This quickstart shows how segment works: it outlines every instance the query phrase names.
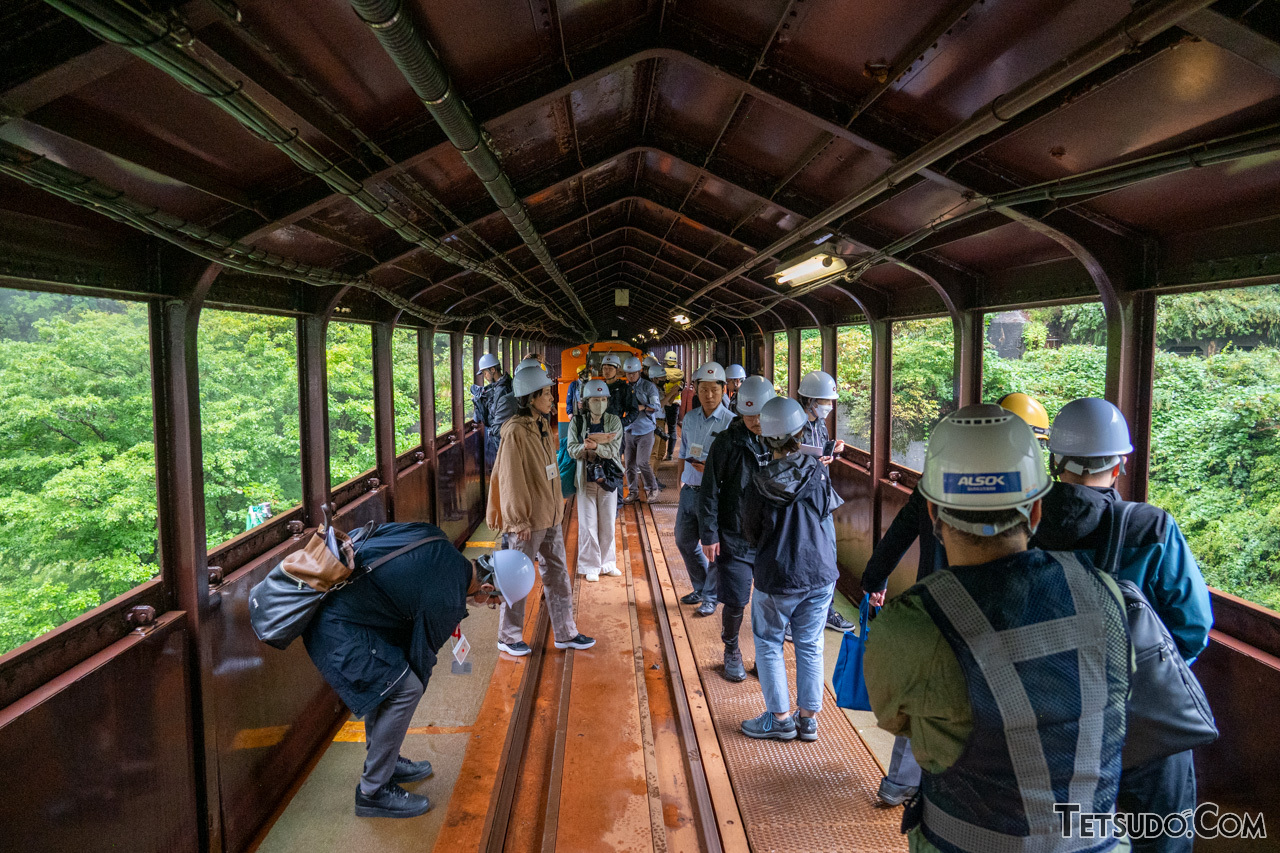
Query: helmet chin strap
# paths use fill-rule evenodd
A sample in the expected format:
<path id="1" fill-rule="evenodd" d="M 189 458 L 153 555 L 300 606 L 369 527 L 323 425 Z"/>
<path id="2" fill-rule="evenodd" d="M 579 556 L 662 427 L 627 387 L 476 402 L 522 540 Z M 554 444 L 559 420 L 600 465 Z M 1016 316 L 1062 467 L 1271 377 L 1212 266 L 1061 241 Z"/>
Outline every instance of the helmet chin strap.
<path id="1" fill-rule="evenodd" d="M 1018 519 L 1013 519 L 1003 524 L 979 523 L 965 520 L 957 517 L 946 508 L 937 506 L 937 515 L 934 522 L 934 536 L 942 542 L 940 523 L 944 522 L 949 526 L 966 533 L 984 537 L 993 537 L 1022 523 Z M 1014 508 L 1025 519 L 1033 535 L 1038 525 L 1033 525 L 1031 519 L 1031 508 L 1034 504 L 1023 504 Z"/>

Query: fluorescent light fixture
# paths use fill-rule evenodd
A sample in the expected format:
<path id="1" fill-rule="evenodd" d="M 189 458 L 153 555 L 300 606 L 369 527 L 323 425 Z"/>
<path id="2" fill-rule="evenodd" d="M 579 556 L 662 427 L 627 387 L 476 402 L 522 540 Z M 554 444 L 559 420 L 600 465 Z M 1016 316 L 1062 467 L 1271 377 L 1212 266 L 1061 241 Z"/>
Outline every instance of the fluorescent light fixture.
<path id="1" fill-rule="evenodd" d="M 830 253 L 818 250 L 785 265 L 773 275 L 778 285 L 800 286 L 822 278 L 830 277 L 847 269 L 847 264 L 843 258 Z"/>
<path id="2" fill-rule="evenodd" d="M 619 288 L 615 288 L 615 307 L 629 307 L 629 289 Z"/>

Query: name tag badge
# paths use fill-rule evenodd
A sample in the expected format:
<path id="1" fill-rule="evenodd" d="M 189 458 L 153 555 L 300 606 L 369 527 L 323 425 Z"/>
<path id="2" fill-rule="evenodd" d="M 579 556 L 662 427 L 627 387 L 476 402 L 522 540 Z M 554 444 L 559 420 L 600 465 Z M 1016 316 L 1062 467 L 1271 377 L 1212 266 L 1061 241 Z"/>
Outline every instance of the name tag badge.
<path id="1" fill-rule="evenodd" d="M 701 459 L 703 455 L 703 446 L 700 444 L 692 444 L 690 447 L 690 458 Z"/>
<path id="2" fill-rule="evenodd" d="M 553 480 L 557 478 L 558 474 L 557 466 L 554 464 L 549 464 L 545 466 L 546 474 L 548 480 Z"/>

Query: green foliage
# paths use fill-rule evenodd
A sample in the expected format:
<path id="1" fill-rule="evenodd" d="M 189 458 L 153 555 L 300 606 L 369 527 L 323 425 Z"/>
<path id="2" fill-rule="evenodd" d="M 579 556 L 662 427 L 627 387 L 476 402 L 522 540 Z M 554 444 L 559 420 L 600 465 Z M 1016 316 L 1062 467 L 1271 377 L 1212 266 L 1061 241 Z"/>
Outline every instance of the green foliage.
<path id="1" fill-rule="evenodd" d="M 197 339 L 201 405 L 201 424 L 207 545 L 212 548 L 246 530 L 246 511 L 250 505 L 268 503 L 277 515 L 302 501 L 296 322 L 291 318 L 204 309 L 200 317 Z"/>
<path id="2" fill-rule="evenodd" d="M 805 329 L 800 332 L 800 346 L 799 365 L 800 377 L 811 372 L 822 369 L 822 347 L 821 334 L 818 329 Z"/>
<path id="3" fill-rule="evenodd" d="M 952 324 L 949 318 L 930 319 L 893 322 L 893 399 L 891 425 L 891 447 L 896 458 L 904 454 L 911 442 L 920 441 L 927 442 L 930 431 L 940 418 L 955 408 L 953 384 L 954 368 L 954 340 Z"/>
<path id="4" fill-rule="evenodd" d="M 870 328 L 867 324 L 838 327 L 836 334 L 836 378 L 839 397 L 836 408 L 836 436 L 862 449 L 869 449 L 872 366 L 872 340 Z"/>
<path id="5" fill-rule="evenodd" d="M 0 321 L 0 654 L 155 576 L 157 569 L 156 497 L 147 310 L 144 305 L 0 291 L 6 313 Z"/>
<path id="6" fill-rule="evenodd" d="M 780 394 L 786 395 L 789 387 L 789 338 L 786 332 L 776 332 L 774 336 L 773 381 Z"/>
<path id="7" fill-rule="evenodd" d="M 330 481 L 335 486 L 375 467 L 374 418 L 371 327 L 356 324 L 332 322 L 328 324 L 326 347 L 330 467 Z"/>
<path id="8" fill-rule="evenodd" d="M 398 327 L 393 334 L 393 374 L 396 450 L 398 456 L 421 444 L 421 399 L 419 375 L 418 342 L 418 330 Z"/>
<path id="9" fill-rule="evenodd" d="M 453 428 L 452 407 L 452 379 L 449 335 L 436 333 L 433 341 L 434 399 L 437 436 Z"/>

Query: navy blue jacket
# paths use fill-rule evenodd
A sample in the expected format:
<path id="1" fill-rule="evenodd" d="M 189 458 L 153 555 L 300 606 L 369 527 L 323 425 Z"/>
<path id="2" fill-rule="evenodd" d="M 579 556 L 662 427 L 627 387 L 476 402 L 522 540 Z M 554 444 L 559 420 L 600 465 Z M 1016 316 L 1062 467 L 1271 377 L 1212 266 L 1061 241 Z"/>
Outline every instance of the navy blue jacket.
<path id="1" fill-rule="evenodd" d="M 756 589 L 773 596 L 812 591 L 835 583 L 838 577 L 835 555 L 823 526 L 823 519 L 831 513 L 832 493 L 826 469 L 817 459 L 797 452 L 770 462 L 754 474 L 744 497 L 743 529 L 757 552 L 752 574 Z"/>
<path id="2" fill-rule="evenodd" d="M 727 428 L 715 435 L 706 459 L 704 474 L 700 488 L 698 517 L 700 542 L 706 545 L 720 543 L 736 556 L 747 558 L 751 557 L 751 547 L 744 533 L 741 519 L 743 499 L 753 473 L 762 466 L 758 458 L 766 452 L 755 435 L 749 431 L 740 417 L 734 419 Z"/>
<path id="3" fill-rule="evenodd" d="M 302 636 L 307 650 L 315 666 L 353 712 L 361 716 L 380 704 L 410 669 L 427 685 L 439 652 L 466 613 L 466 594 L 471 578 L 471 564 L 447 539 L 421 546 L 376 568 L 372 573 L 360 574 L 361 567 L 418 539 L 446 535 L 436 526 L 424 523 L 396 523 L 379 526 L 358 548 L 357 572 L 354 581 L 329 595 Z"/>

